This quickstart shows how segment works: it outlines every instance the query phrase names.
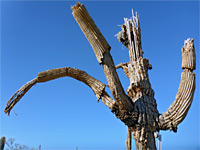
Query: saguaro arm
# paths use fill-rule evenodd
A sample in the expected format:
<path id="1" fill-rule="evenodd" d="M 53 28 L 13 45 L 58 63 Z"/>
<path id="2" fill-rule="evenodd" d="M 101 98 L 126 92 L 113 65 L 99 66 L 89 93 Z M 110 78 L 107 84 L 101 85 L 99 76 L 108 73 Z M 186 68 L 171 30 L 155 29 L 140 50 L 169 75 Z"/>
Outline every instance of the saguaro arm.
<path id="1" fill-rule="evenodd" d="M 195 75 L 193 72 L 194 69 L 196 69 L 196 58 L 194 46 L 194 40 L 192 39 L 187 39 L 184 44 L 183 48 L 182 49 L 182 69 L 184 69 L 184 70 L 181 75 L 181 80 L 178 91 L 176 95 L 175 100 L 167 110 L 166 112 L 162 113 L 163 114 L 159 116 L 159 121 L 160 129 L 163 130 L 173 130 L 175 133 L 177 130 L 177 125 L 181 123 L 183 121 L 187 114 L 192 103 L 195 89 Z"/>
<path id="2" fill-rule="evenodd" d="M 97 98 L 97 100 L 101 99 L 104 104 L 111 109 L 114 103 L 114 102 L 110 96 L 109 96 L 105 90 L 106 85 L 101 82 L 98 80 L 92 77 L 85 72 L 76 68 L 64 67 L 65 68 L 60 68 L 48 70 L 40 73 L 39 72 L 38 77 L 28 82 L 19 89 L 9 100 L 5 108 L 4 112 L 9 114 L 11 110 L 14 106 L 25 94 L 31 87 L 37 83 L 45 82 L 59 78 L 64 77 L 71 77 L 86 84 L 87 85 L 92 89 Z"/>

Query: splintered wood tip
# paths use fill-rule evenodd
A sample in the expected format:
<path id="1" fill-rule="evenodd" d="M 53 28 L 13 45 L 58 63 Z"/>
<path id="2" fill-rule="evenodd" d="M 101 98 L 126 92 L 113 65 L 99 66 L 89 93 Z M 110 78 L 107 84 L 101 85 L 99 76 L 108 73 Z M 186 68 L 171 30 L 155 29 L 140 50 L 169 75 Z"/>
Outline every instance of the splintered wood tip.
<path id="1" fill-rule="evenodd" d="M 189 48 L 194 46 L 194 39 L 192 38 L 193 39 L 188 38 L 188 39 L 184 41 L 184 45 L 185 49 L 188 48 L 189 50 Z"/>
<path id="2" fill-rule="evenodd" d="M 184 69 L 195 70 L 196 68 L 196 57 L 194 45 L 194 39 L 187 38 L 189 39 L 185 40 L 184 45 L 182 48 L 182 69 Z"/>
<path id="3" fill-rule="evenodd" d="M 79 7 L 83 5 L 84 4 L 82 4 L 78 2 L 73 6 L 71 6 L 72 11 L 74 11 L 79 8 Z"/>

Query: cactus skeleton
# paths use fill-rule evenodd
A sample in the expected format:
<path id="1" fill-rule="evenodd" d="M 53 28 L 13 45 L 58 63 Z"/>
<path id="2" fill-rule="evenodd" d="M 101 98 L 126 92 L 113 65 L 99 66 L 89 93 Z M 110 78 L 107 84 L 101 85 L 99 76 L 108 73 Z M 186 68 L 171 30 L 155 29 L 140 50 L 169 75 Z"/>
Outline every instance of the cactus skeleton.
<path id="1" fill-rule="evenodd" d="M 67 67 L 63 68 L 53 69 L 39 73 L 37 77 L 20 88 L 11 98 L 6 105 L 5 112 L 9 114 L 11 110 L 14 106 L 31 87 L 37 83 L 44 82 L 67 76 L 74 78 L 88 85 L 94 92 L 97 97 L 97 100 L 101 99 L 106 106 L 111 109 L 111 112 L 127 126 L 127 135 L 126 146 L 128 150 L 131 150 L 131 133 L 135 140 L 136 146 L 138 150 L 142 149 L 145 150 L 156 149 L 154 133 L 160 130 L 171 130 L 175 132 L 177 131 L 177 125 L 181 123 L 187 114 L 192 102 L 195 89 L 195 75 L 193 71 L 196 67 L 196 59 L 193 39 L 188 39 L 186 40 L 182 49 L 182 69 L 184 69 L 181 75 L 181 81 L 175 100 L 168 109 L 167 111 L 161 114 L 158 112 L 157 105 L 154 95 L 154 91 L 151 87 L 148 74 L 148 70 L 153 68 L 152 67 L 148 59 L 143 58 L 143 52 L 141 42 L 141 37 L 139 17 L 137 12 L 135 16 L 132 10 L 132 19 L 125 18 L 124 23 L 121 27 L 122 30 L 116 35 L 119 42 L 122 42 L 123 45 L 127 47 L 129 51 L 130 61 L 126 63 L 121 63 L 115 67 L 110 51 L 112 49 L 96 25 L 83 4 L 77 3 L 76 5 L 71 7 L 73 16 L 91 45 L 99 63 L 103 67 L 105 76 L 106 76 L 110 90 L 114 99 L 111 98 L 105 90 L 106 85 L 79 69 Z M 124 90 L 119 79 L 116 69 L 122 68 L 124 72 L 130 81 L 130 85 L 127 89 L 128 96 Z"/>

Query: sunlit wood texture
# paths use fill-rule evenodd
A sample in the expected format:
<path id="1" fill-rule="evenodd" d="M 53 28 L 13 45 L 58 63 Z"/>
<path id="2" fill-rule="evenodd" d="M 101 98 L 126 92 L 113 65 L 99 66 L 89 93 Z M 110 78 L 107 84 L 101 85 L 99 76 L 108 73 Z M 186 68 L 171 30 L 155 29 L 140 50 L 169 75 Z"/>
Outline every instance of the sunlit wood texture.
<path id="1" fill-rule="evenodd" d="M 105 92 L 105 86 L 107 86 L 98 80 L 92 77 L 85 72 L 76 68 L 64 67 L 65 68 L 60 68 L 48 70 L 40 73 L 38 73 L 38 77 L 27 83 L 20 88 L 10 99 L 7 103 L 6 107 L 4 111 L 4 112 L 9 114 L 11 110 L 14 106 L 24 95 L 31 87 L 37 83 L 45 82 L 59 78 L 64 77 L 71 77 L 86 84 L 87 85 L 92 89 L 95 94 L 97 98 L 97 100 L 102 99 L 103 103 L 108 107 L 111 109 L 114 103 L 114 102 L 110 96 Z"/>
<path id="2" fill-rule="evenodd" d="M 128 126 L 127 129 L 127 137 L 125 145 L 126 145 L 127 150 L 131 150 L 132 134 L 131 136 L 132 132 L 131 130 Z"/>
<path id="3" fill-rule="evenodd" d="M 72 13 L 75 19 L 79 25 L 79 26 L 88 40 L 94 51 L 97 59 L 100 64 L 102 63 L 103 54 L 108 51 L 109 51 L 111 47 L 110 46 L 104 37 L 101 32 L 98 28 L 88 12 L 83 4 L 78 3 L 74 6 L 70 8 L 73 10 L 73 13 Z"/>
<path id="4" fill-rule="evenodd" d="M 83 4 L 77 3 L 76 4 L 76 5 L 71 7 L 73 16 L 86 37 L 91 45 L 96 55 L 98 62 L 103 65 L 104 72 L 108 82 L 109 87 L 116 102 L 117 108 L 118 106 L 120 110 L 129 111 L 133 109 L 133 105 L 125 93 L 120 81 L 117 73 L 115 67 L 112 57 L 110 54 L 110 47 L 91 17 L 86 9 Z M 119 114 L 118 118 L 119 117 L 122 121 L 124 116 L 124 115 Z"/>
<path id="5" fill-rule="evenodd" d="M 175 98 L 175 100 L 167 110 L 167 111 L 162 114 L 159 118 L 160 122 L 160 129 L 165 130 L 173 130 L 175 133 L 177 130 L 177 125 L 181 123 L 183 121 L 187 114 L 192 103 L 195 89 L 195 75 L 192 71 L 196 68 L 196 60 L 194 46 L 194 40 L 192 39 L 187 39 L 184 44 L 183 48 L 182 49 L 182 68 L 185 69 L 182 73 L 181 76 L 181 80 L 177 94 Z"/>
<path id="6" fill-rule="evenodd" d="M 121 32 L 120 32 L 116 35 L 119 42 L 122 42 L 124 46 L 128 47 L 130 59 L 131 62 L 135 61 L 141 57 L 143 57 L 143 54 L 141 42 L 141 31 L 140 27 L 139 16 L 137 12 L 136 11 L 136 15 L 134 15 L 133 9 L 132 12 L 132 19 L 124 18 L 124 24 L 121 26 L 122 30 Z"/>
<path id="7" fill-rule="evenodd" d="M 185 42 L 183 47 L 182 48 L 182 69 L 187 69 L 191 70 L 191 71 L 196 69 L 196 58 L 194 46 L 194 39 L 187 39 Z"/>
<path id="8" fill-rule="evenodd" d="M 138 14 L 134 15 L 133 11 L 130 19 L 124 17 L 124 23 L 121 27 L 122 31 L 121 31 L 116 35 L 119 42 L 121 42 L 127 47 L 129 51 L 130 61 L 127 63 L 121 63 L 115 67 L 118 68 L 122 68 L 124 72 L 130 81 L 130 85 L 127 89 L 128 95 L 132 101 L 136 106 L 138 115 L 137 120 L 134 125 L 130 128 L 133 134 L 135 141 L 137 150 L 141 149 L 143 150 L 156 149 L 154 134 L 158 129 L 158 120 L 159 114 L 157 108 L 156 100 L 154 98 L 154 92 L 149 81 L 148 70 L 152 68 L 151 64 L 150 64 L 148 59 L 143 58 L 143 53 L 141 43 L 141 38 L 139 18 Z"/>
<path id="9" fill-rule="evenodd" d="M 9 116 L 10 112 L 15 105 L 26 93 L 26 91 L 27 93 L 29 89 L 38 82 L 37 78 L 34 79 L 28 82 L 24 85 L 11 97 L 7 103 L 5 108 L 4 111 L 6 114 L 7 112 Z"/>

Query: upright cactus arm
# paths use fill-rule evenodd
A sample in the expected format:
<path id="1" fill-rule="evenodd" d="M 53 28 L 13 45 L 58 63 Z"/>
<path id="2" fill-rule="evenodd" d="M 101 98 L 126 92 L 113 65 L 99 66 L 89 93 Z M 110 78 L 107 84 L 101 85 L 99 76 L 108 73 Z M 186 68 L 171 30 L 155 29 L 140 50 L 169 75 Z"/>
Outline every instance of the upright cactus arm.
<path id="1" fill-rule="evenodd" d="M 196 69 L 196 59 L 194 45 L 194 40 L 192 39 L 187 39 L 184 44 L 183 48 L 182 49 L 182 69 L 184 69 L 184 70 L 181 75 L 181 80 L 177 94 L 175 98 L 175 100 L 167 110 L 167 111 L 160 115 L 159 118 L 159 125 L 161 130 L 173 130 L 175 133 L 177 130 L 177 125 L 181 123 L 184 119 L 186 116 L 188 112 L 192 102 L 195 89 L 195 75 L 193 72 L 194 69 Z"/>
<path id="2" fill-rule="evenodd" d="M 111 111 L 115 113 L 116 117 L 123 121 L 126 125 L 130 126 L 135 123 L 135 117 L 137 117 L 137 111 L 135 107 L 135 105 L 126 94 L 122 86 L 121 82 L 117 73 L 113 59 L 110 53 L 111 48 L 101 32 L 97 26 L 87 10 L 84 5 L 78 2 L 75 5 L 71 7 L 72 11 L 72 14 L 77 23 L 92 47 L 95 54 L 98 62 L 102 65 L 106 79 L 107 77 L 108 86 L 111 92 L 113 97 L 115 100 L 115 104 Z"/>

